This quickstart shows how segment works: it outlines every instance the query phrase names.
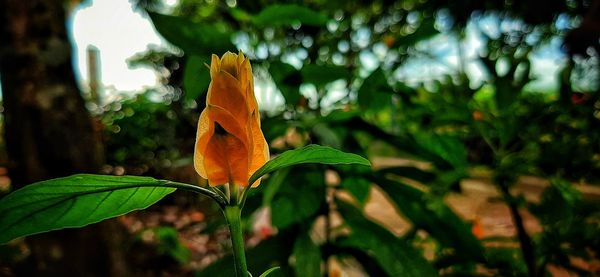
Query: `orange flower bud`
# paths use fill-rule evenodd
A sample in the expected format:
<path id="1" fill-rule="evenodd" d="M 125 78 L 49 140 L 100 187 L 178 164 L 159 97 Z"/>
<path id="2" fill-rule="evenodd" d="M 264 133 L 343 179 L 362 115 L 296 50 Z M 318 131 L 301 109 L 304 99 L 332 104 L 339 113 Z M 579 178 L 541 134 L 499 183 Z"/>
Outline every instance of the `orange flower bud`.
<path id="1" fill-rule="evenodd" d="M 210 186 L 215 186 L 232 182 L 246 188 L 249 177 L 269 159 L 268 145 L 260 128 L 260 116 L 257 103 L 253 89 L 253 80 L 250 62 L 242 53 L 238 55 L 227 51 L 221 58 L 213 54 L 210 68 L 211 82 L 207 93 L 206 107 L 200 116 L 198 124 L 194 157 L 194 166 L 199 175 L 208 180 Z M 252 186 L 257 186 L 261 180 L 255 182 Z"/>

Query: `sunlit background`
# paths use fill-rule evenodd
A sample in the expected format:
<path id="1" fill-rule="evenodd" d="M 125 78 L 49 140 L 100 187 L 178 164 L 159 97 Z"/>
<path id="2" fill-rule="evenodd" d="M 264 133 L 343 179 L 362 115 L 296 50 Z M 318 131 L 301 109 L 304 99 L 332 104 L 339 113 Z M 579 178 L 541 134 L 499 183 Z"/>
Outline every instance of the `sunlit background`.
<path id="1" fill-rule="evenodd" d="M 150 88 L 160 87 L 159 72 L 147 67 L 129 65 L 128 60 L 135 55 L 150 49 L 165 48 L 174 52 L 178 51 L 158 34 L 146 15 L 135 8 L 134 3 L 122 0 L 86 1 L 74 10 L 68 23 L 71 28 L 74 45 L 74 61 L 76 65 L 76 75 L 83 91 L 89 90 L 88 81 L 89 77 L 88 68 L 87 50 L 90 46 L 99 49 L 99 58 L 102 101 L 109 102 L 115 100 L 119 92 L 138 93 Z M 489 37 L 496 38 L 503 32 L 523 28 L 523 23 L 517 20 L 500 25 L 496 15 L 481 15 L 470 21 L 466 29 L 466 35 L 461 40 L 448 29 L 452 19 L 442 13 L 436 19 L 436 26 L 442 33 L 428 40 L 419 43 L 409 61 L 395 72 L 394 77 L 413 86 L 424 84 L 432 87 L 433 82 L 463 71 L 467 73 L 473 86 L 479 85 L 488 78 L 482 70 L 478 58 L 484 49 L 482 42 L 481 32 L 485 32 Z M 533 82 L 527 85 L 531 90 L 556 92 L 557 84 L 557 74 L 565 60 L 561 39 L 556 37 L 535 50 L 531 55 Z M 397 59 L 397 54 L 389 54 L 384 41 L 360 52 L 360 61 L 365 73 L 372 71 L 383 63 L 390 63 Z M 257 92 L 262 109 L 267 110 L 277 110 L 283 100 L 272 83 L 267 80 L 259 78 L 257 84 Z M 367 45 L 371 35 L 369 30 L 365 27 L 357 30 L 353 43 L 357 45 Z M 297 67 L 301 67 L 302 60 L 306 58 L 306 52 L 300 51 L 294 55 L 286 56 L 284 60 Z M 556 21 L 556 29 L 565 30 L 575 24 L 563 16 Z M 244 33 L 233 38 L 242 51 L 249 51 Z M 349 42 L 341 41 L 338 45 L 338 50 L 343 53 L 349 50 Z M 343 92 L 335 93 L 329 94 L 327 103 L 334 103 Z M 165 1 L 165 12 L 177 4 L 177 0 Z M 266 49 L 259 49 L 251 56 L 266 57 Z M 306 87 L 301 92 L 308 96 L 314 93 L 314 88 Z M 337 25 L 334 20 L 327 25 L 333 32 Z M 531 42 L 539 43 L 533 32 Z M 345 84 L 332 84 L 342 90 Z"/>

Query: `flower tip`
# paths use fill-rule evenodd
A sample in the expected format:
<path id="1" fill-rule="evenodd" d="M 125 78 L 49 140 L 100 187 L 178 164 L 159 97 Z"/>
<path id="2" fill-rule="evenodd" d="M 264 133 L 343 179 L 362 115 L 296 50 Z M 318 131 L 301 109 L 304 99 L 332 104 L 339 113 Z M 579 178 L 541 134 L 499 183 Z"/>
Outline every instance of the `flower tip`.
<path id="1" fill-rule="evenodd" d="M 229 73 L 234 77 L 237 79 L 239 74 L 238 55 L 228 51 L 222 57 L 220 61 L 220 69 L 221 71 L 225 71 Z"/>

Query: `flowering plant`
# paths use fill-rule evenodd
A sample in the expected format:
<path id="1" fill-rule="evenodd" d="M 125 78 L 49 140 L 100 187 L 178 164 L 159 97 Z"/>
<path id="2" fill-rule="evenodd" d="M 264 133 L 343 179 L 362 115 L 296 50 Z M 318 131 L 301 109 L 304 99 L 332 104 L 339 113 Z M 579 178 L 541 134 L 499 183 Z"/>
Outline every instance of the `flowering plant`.
<path id="1" fill-rule="evenodd" d="M 261 178 L 267 174 L 283 168 L 305 163 L 370 165 L 369 161 L 357 155 L 339 151 L 329 147 L 313 145 L 285 152 L 269 161 L 268 146 L 260 128 L 260 115 L 254 94 L 252 73 L 249 61 L 242 53 L 238 55 L 229 52 L 219 58 L 214 54 L 211 64 L 211 81 L 207 97 L 207 104 L 199 119 L 194 159 L 194 165 L 198 173 L 209 181 L 208 187 L 138 176 L 114 176 L 87 174 L 80 174 L 38 182 L 15 191 L 0 200 L 0 243 L 6 243 L 19 237 L 66 228 L 81 227 L 150 206 L 177 189 L 195 192 L 209 197 L 215 201 L 223 211 L 230 230 L 237 276 L 248 276 L 240 216 L 248 191 L 259 184 Z M 268 269 L 265 275 L 273 271 Z"/>

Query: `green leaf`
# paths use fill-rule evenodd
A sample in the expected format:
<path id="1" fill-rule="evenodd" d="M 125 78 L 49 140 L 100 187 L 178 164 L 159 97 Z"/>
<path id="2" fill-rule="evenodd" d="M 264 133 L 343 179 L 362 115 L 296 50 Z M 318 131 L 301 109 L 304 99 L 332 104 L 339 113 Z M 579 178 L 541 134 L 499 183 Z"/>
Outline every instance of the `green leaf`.
<path id="1" fill-rule="evenodd" d="M 319 87 L 340 79 L 348 79 L 351 77 L 351 73 L 343 66 L 329 65 L 324 65 L 306 64 L 300 71 L 302 76 L 303 82 L 311 83 Z"/>
<path id="2" fill-rule="evenodd" d="M 486 265 L 490 265 L 490 268 L 494 268 L 498 269 L 497 276 L 527 276 L 528 274 L 527 267 L 522 258 L 522 254 L 520 248 L 492 247 L 488 247 L 486 250 L 486 259 L 487 257 Z"/>
<path id="3" fill-rule="evenodd" d="M 399 238 L 383 227 L 365 218 L 361 212 L 351 205 L 342 201 L 336 201 L 339 212 L 343 217 L 345 222 L 351 229 L 351 233 L 348 237 L 344 237 L 335 243 L 342 247 L 348 247 L 368 250 L 368 252 L 386 272 L 390 276 L 438 276 L 436 270 L 423 258 L 421 254 L 404 240 Z"/>
<path id="4" fill-rule="evenodd" d="M 261 11 L 258 15 L 254 16 L 252 20 L 254 24 L 260 27 L 266 27 L 290 26 L 298 23 L 306 25 L 321 27 L 326 25 L 328 19 L 322 14 L 309 8 L 293 4 L 277 4 L 271 5 Z"/>
<path id="5" fill-rule="evenodd" d="M 279 271 L 280 269 L 280 267 L 278 266 L 276 267 L 274 267 L 269 269 L 260 275 L 260 277 L 266 277 L 270 275 L 276 271 Z"/>
<path id="6" fill-rule="evenodd" d="M 419 182 L 425 185 L 429 184 L 437 178 L 434 173 L 420 169 L 416 167 L 410 166 L 397 166 L 395 167 L 390 167 L 378 170 L 379 173 L 384 174 L 391 174 L 399 176 L 404 178 L 408 178 Z"/>
<path id="7" fill-rule="evenodd" d="M 158 253 L 167 255 L 171 257 L 183 265 L 188 263 L 190 258 L 191 254 L 190 250 L 183 245 L 179 239 L 177 230 L 172 227 L 158 227 L 144 232 L 153 232 L 156 239 L 158 243 L 157 248 Z"/>
<path id="8" fill-rule="evenodd" d="M 377 178 L 376 182 L 390 198 L 398 209 L 404 215 L 414 224 L 415 228 L 422 229 L 426 231 L 444 246 L 456 249 L 456 254 L 471 260 L 479 261 L 483 259 L 483 247 L 477 238 L 472 234 L 470 226 L 461 219 L 440 199 L 428 199 L 425 193 L 413 187 L 385 178 Z"/>
<path id="9" fill-rule="evenodd" d="M 515 88 L 513 84 L 516 81 L 510 76 L 497 77 L 495 81 L 496 90 L 494 94 L 497 108 L 501 112 L 506 110 L 518 100 L 518 94 L 521 92 Z"/>
<path id="10" fill-rule="evenodd" d="M 275 172 L 268 180 L 268 182 L 265 186 L 264 191 L 263 202 L 263 206 L 267 206 L 270 205 L 275 195 L 279 190 L 279 189 L 284 182 L 289 173 L 289 168 Z"/>
<path id="11" fill-rule="evenodd" d="M 370 162 L 366 159 L 355 154 L 347 153 L 329 147 L 316 145 L 309 145 L 298 149 L 290 150 L 285 152 L 268 162 L 256 171 L 249 179 L 249 184 L 251 184 L 264 175 L 271 172 L 284 168 L 296 165 L 312 163 L 321 164 L 356 164 L 370 166 Z"/>
<path id="12" fill-rule="evenodd" d="M 0 243 L 4 243 L 18 237 L 64 228 L 79 227 L 98 222 L 105 219 L 125 214 L 134 210 L 143 209 L 155 203 L 176 189 L 165 185 L 169 182 L 146 177 L 122 176 L 109 176 L 80 174 L 71 176 L 44 181 L 29 185 L 8 195 L 0 200 Z"/>
<path id="13" fill-rule="evenodd" d="M 284 119 L 282 115 L 271 117 L 267 117 L 262 120 L 261 124 L 263 132 L 267 141 L 272 141 L 279 137 L 284 136 L 290 127 L 288 120 Z"/>
<path id="14" fill-rule="evenodd" d="M 434 134 L 422 132 L 414 134 L 414 139 L 417 144 L 435 158 L 430 160 L 436 164 L 436 167 L 443 169 L 448 169 L 448 167 L 455 169 L 460 169 L 468 167 L 467 151 L 462 141 L 455 136 Z"/>
<path id="15" fill-rule="evenodd" d="M 530 209 L 539 219 L 542 223 L 544 225 L 554 226 L 561 222 L 569 222 L 576 216 L 583 218 L 583 214 L 576 208 L 583 203 L 581 201 L 582 198 L 581 193 L 569 182 L 565 180 L 557 178 L 552 178 L 550 181 L 550 186 L 544 190 L 541 196 L 541 202 L 538 204 L 532 204 Z"/>
<path id="16" fill-rule="evenodd" d="M 276 227 L 280 229 L 286 228 L 295 223 L 299 223 L 312 218 L 317 214 L 325 199 L 325 178 L 324 171 L 320 168 L 314 165 L 310 166 L 305 165 L 290 171 L 285 181 L 285 185 L 281 186 L 271 202 L 271 214 L 272 224 Z"/>
<path id="17" fill-rule="evenodd" d="M 208 56 L 202 56 L 191 55 L 187 60 L 184 71 L 183 86 L 185 94 L 184 95 L 185 99 L 192 100 L 196 99 L 207 91 L 210 81 L 210 76 L 209 69 L 204 65 L 209 62 Z"/>
<path id="18" fill-rule="evenodd" d="M 342 148 L 342 142 L 340 138 L 336 132 L 330 127 L 326 124 L 322 123 L 316 123 L 312 128 L 312 132 L 319 142 L 321 144 L 335 148 Z"/>
<path id="19" fill-rule="evenodd" d="M 244 23 L 249 22 L 252 20 L 252 16 L 250 14 L 243 10 L 238 8 L 228 8 L 227 10 L 232 17 L 240 23 Z"/>
<path id="20" fill-rule="evenodd" d="M 433 162 L 437 168 L 451 168 L 451 165 L 440 156 L 426 148 L 426 146 L 421 146 L 417 140 L 418 139 L 409 134 L 397 135 L 392 134 L 369 122 L 359 117 L 355 117 L 348 120 L 347 124 L 355 132 L 359 131 L 369 135 L 374 140 L 381 140 L 391 145 L 411 158 L 418 160 L 427 160 Z"/>
<path id="21" fill-rule="evenodd" d="M 582 197 L 581 193 L 573 184 L 566 180 L 558 178 L 552 178 L 550 181 L 552 187 L 556 189 L 564 200 L 565 204 L 570 205 L 568 206 L 574 207 L 581 201 Z"/>
<path id="22" fill-rule="evenodd" d="M 365 109 L 380 110 L 384 107 L 391 105 L 393 91 L 392 87 L 388 84 L 387 79 L 383 71 L 379 67 L 367 77 L 359 89 L 357 99 L 360 106 Z"/>
<path id="23" fill-rule="evenodd" d="M 149 15 L 156 29 L 166 40 L 182 49 L 186 54 L 207 55 L 214 53 L 223 53 L 227 51 L 236 51 L 236 47 L 232 44 L 230 34 L 210 24 L 197 23 L 189 20 L 182 17 L 166 15 L 150 12 Z"/>
<path id="24" fill-rule="evenodd" d="M 280 62 L 271 62 L 269 65 L 269 72 L 278 88 L 281 92 L 287 104 L 292 105 L 297 104 L 300 98 L 299 86 L 300 86 L 302 82 L 302 78 L 298 70 L 291 65 L 286 63 Z"/>
<path id="25" fill-rule="evenodd" d="M 297 238 L 294 245 L 293 253 L 296 262 L 294 267 L 296 276 L 321 276 L 321 253 L 319 248 L 312 240 L 307 232 L 302 232 Z"/>
<path id="26" fill-rule="evenodd" d="M 341 109 L 337 109 L 339 110 L 334 110 L 321 119 L 323 122 L 330 123 L 345 123 L 350 120 L 355 118 L 359 118 L 361 114 L 359 110 L 351 110 L 349 111 Z"/>
<path id="27" fill-rule="evenodd" d="M 352 246 L 348 247 L 339 247 L 335 245 L 331 245 L 329 249 L 331 249 L 334 255 L 344 263 L 344 257 L 347 256 L 351 257 L 351 259 L 356 260 L 362 267 L 367 276 L 389 276 L 383 268 L 378 263 L 372 255 L 371 257 L 372 252 L 368 249 L 360 249 Z M 344 238 L 339 237 L 337 241 L 343 241 Z"/>
<path id="28" fill-rule="evenodd" d="M 361 205 L 365 205 L 368 198 L 371 186 L 371 182 L 359 176 L 350 176 L 352 177 L 343 178 L 340 185 L 345 189 L 349 191 L 357 200 Z"/>

